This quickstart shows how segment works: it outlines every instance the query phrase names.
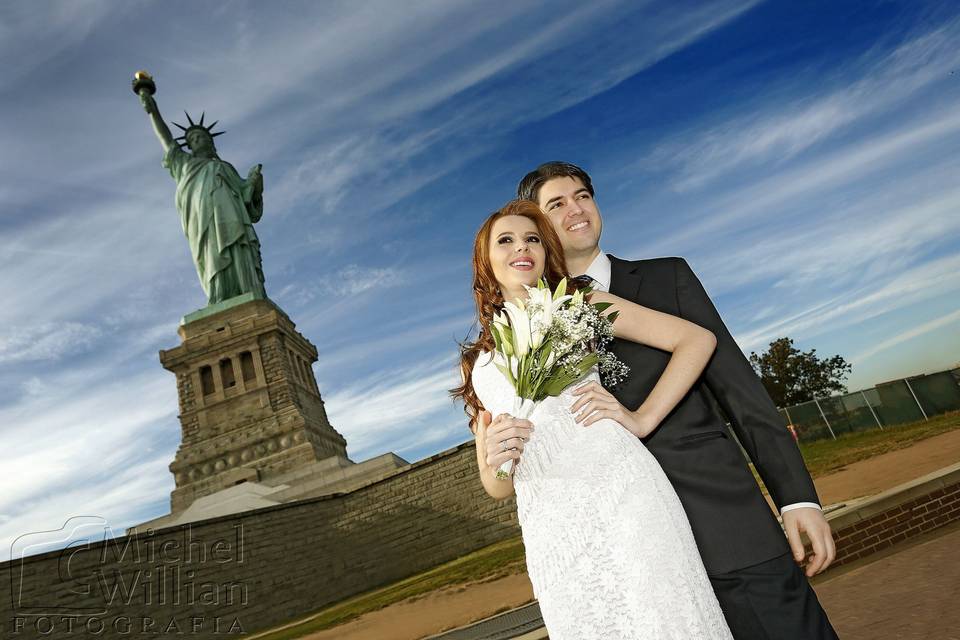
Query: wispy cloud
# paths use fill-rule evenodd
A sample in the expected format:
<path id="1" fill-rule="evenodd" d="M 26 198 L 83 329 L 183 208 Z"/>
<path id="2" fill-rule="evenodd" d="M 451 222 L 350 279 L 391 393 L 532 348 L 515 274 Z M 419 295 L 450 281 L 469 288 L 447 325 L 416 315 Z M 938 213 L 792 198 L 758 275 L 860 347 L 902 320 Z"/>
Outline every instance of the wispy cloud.
<path id="1" fill-rule="evenodd" d="M 641 17 L 619 2 L 576 3 L 545 22 L 540 13 L 521 3 L 506 12 L 484 12 L 479 20 L 474 5 L 464 8 L 471 16 L 467 32 L 440 39 L 447 47 L 422 47 L 415 29 L 404 34 L 404 42 L 417 40 L 414 69 L 409 61 L 380 60 L 382 67 L 390 69 L 392 81 L 351 98 L 337 97 L 338 110 L 329 117 L 343 129 L 327 132 L 329 121 L 302 156 L 294 152 L 295 167 L 274 191 L 282 211 L 303 203 L 330 215 L 348 210 L 361 218 L 395 204 L 447 174 L 508 143 L 511 132 L 587 100 L 674 53 L 754 6 L 752 1 L 710 2 L 691 12 L 654 13 Z M 582 48 L 575 57 L 555 54 L 586 30 L 613 33 L 602 48 Z M 354 223 L 349 234 L 340 234 L 343 250 L 366 238 Z M 406 83 L 404 77 L 429 72 L 431 83 Z M 300 116 L 327 120 L 324 115 L 304 111 Z M 626 33 L 623 18 L 630 24 L 630 37 Z M 478 46 L 485 54 L 473 54 Z"/>
<path id="2" fill-rule="evenodd" d="M 795 215 L 816 200 L 821 206 L 829 207 L 831 203 L 825 197 L 846 198 L 845 192 L 867 178 L 874 178 L 907 159 L 914 165 L 930 154 L 947 155 L 950 142 L 960 134 L 960 116 L 955 109 L 945 109 L 910 121 L 906 124 L 881 133 L 874 132 L 862 139 L 806 161 L 788 170 L 781 171 L 750 184 L 713 193 L 709 200 L 697 202 L 696 224 L 679 225 L 681 229 L 637 249 L 639 255 L 655 255 L 658 247 L 691 247 L 697 242 L 709 242 L 716 232 L 729 232 L 749 228 L 751 223 L 769 221 L 774 213 L 782 216 Z"/>
<path id="3" fill-rule="evenodd" d="M 684 190 L 698 187 L 749 164 L 764 162 L 782 163 L 846 127 L 887 111 L 946 78 L 960 66 L 960 52 L 955 45 L 960 33 L 960 21 L 954 21 L 913 36 L 892 50 L 871 50 L 862 59 L 828 71 L 807 71 L 801 81 L 780 81 L 782 86 L 770 87 L 767 92 L 776 102 L 759 105 L 757 109 L 701 131 L 684 134 L 655 148 L 643 163 L 656 168 L 677 167 L 673 182 L 675 189 Z M 810 75 L 817 75 L 816 81 L 828 89 L 819 95 L 806 93 L 811 81 Z M 850 83 L 851 76 L 860 78 Z"/>
<path id="4" fill-rule="evenodd" d="M 351 264 L 339 270 L 328 285 L 334 294 L 349 296 L 355 295 L 373 289 L 391 286 L 403 281 L 403 275 L 399 270 L 388 268 L 367 268 L 355 264 Z"/>
<path id="5" fill-rule="evenodd" d="M 2 233 L 6 246 L 0 252 L 0 264 L 6 276 L 0 283 L 0 292 L 8 302 L 0 313 L 8 327 L 35 321 L 35 310 L 41 310 L 44 318 L 74 321 L 96 309 L 110 309 L 113 315 L 125 306 L 121 301 L 132 299 L 143 312 L 146 304 L 162 305 L 158 294 L 178 285 L 180 280 L 193 277 L 190 286 L 196 281 L 187 247 L 174 211 L 168 210 L 159 213 L 148 199 L 137 198 L 114 198 L 107 200 L 83 200 L 72 203 L 73 217 L 46 217 L 25 228 Z"/>
<path id="6" fill-rule="evenodd" d="M 943 190 L 931 193 L 921 184 L 914 188 L 897 183 L 878 187 L 875 193 L 852 202 L 840 202 L 835 209 L 809 215 L 799 212 L 790 222 L 789 233 L 773 234 L 770 229 L 785 221 L 777 220 L 739 232 L 734 228 L 724 235 L 738 237 L 742 243 L 735 252 L 721 248 L 705 254 L 701 265 L 715 294 L 729 294 L 763 282 L 777 293 L 784 291 L 802 291 L 811 287 L 828 290 L 872 284 L 876 278 L 895 275 L 949 238 L 960 235 L 960 217 L 954 215 L 960 208 L 960 190 L 945 182 Z"/>
<path id="7" fill-rule="evenodd" d="M 144 511 L 162 509 L 174 485 L 167 469 L 178 435 L 175 384 L 163 371 L 134 375 L 121 381 L 115 374 L 119 368 L 106 367 L 89 370 L 72 370 L 30 379 L 20 399 L 0 409 L 0 417 L 7 460 L 0 504 L 0 535 L 1 561 L 8 557 L 11 542 L 20 535 L 58 527 L 71 515 L 93 515 L 105 517 L 120 532 Z"/>
<path id="8" fill-rule="evenodd" d="M 455 361 L 451 357 L 437 360 L 414 363 L 400 363 L 395 367 L 360 380 L 337 392 L 327 396 L 326 401 L 331 422 L 348 441 L 351 456 L 363 459 L 376 451 L 393 450 L 398 452 L 426 447 L 444 437 L 449 437 L 456 428 L 438 426 L 447 422 L 452 401 L 445 391 L 459 384 Z M 463 440 L 468 439 L 469 435 L 464 422 L 458 426 L 463 429 Z"/>
<path id="9" fill-rule="evenodd" d="M 331 344 L 324 350 L 322 358 L 315 365 L 318 375 L 325 383 L 324 389 L 335 389 L 343 382 L 342 373 L 349 365 L 365 367 L 377 360 L 386 361 L 426 347 L 439 351 L 446 351 L 452 355 L 456 353 L 457 340 L 465 339 L 467 330 L 471 325 L 473 317 L 469 315 L 455 315 L 448 318 L 436 317 L 421 319 L 419 323 L 395 322 L 384 322 L 377 333 L 360 339 L 350 338 L 344 342 Z"/>
<path id="10" fill-rule="evenodd" d="M 960 322 L 960 310 L 958 310 L 912 328 L 883 341 L 868 349 L 856 354 L 850 358 L 851 363 L 857 365 L 877 354 L 887 350 L 895 346 L 931 332 L 937 329 Z"/>
<path id="11" fill-rule="evenodd" d="M 118 468 L 110 480 L 95 484 L 68 481 L 60 483 L 56 490 L 40 499 L 26 503 L 27 509 L 18 509 L 0 514 L 0 562 L 19 557 L 20 553 L 32 554 L 47 548 L 62 548 L 70 541 L 123 535 L 126 528 L 163 512 L 174 484 L 163 476 L 169 461 L 165 456 L 139 457 L 136 463 Z M 82 518 L 87 525 L 67 533 L 58 531 L 70 518 Z M 89 518 L 106 523 L 93 530 Z M 42 533 L 53 529 L 53 533 Z"/>
<path id="12" fill-rule="evenodd" d="M 877 289 L 836 295 L 831 299 L 821 301 L 794 314 L 737 335 L 738 342 L 745 351 L 764 346 L 772 339 L 783 335 L 808 337 L 826 329 L 835 330 L 845 327 L 858 326 L 873 317 L 936 297 L 960 295 L 960 256 L 951 256 L 927 262 L 921 265 L 905 270 Z"/>
<path id="13" fill-rule="evenodd" d="M 77 371 L 57 376 L 51 375 L 38 379 L 48 393 L 23 395 L 19 401 L 3 409 L 0 415 L 7 450 L 10 456 L 3 494 L 0 498 L 0 511 L 5 512 L 37 495 L 42 495 L 69 478 L 76 480 L 104 477 L 155 444 L 157 435 L 143 438 L 149 428 L 165 422 L 167 439 L 175 439 L 178 434 L 176 419 L 176 389 L 164 371 L 142 374 L 121 382 L 107 369 L 92 371 Z M 78 378 L 88 380 L 91 387 L 83 394 L 76 393 Z M 131 395 L 128 388 L 137 388 L 137 395 Z"/>
<path id="14" fill-rule="evenodd" d="M 0 80 L 0 91 L 14 83 L 18 78 L 31 73 L 65 51 L 83 42 L 108 17 L 119 11 L 126 11 L 128 7 L 111 5 L 99 0 L 76 0 L 68 2 L 53 2 L 44 7 L 44 11 L 37 11 L 35 6 L 17 3 L 5 3 L 0 9 L 0 60 L 17 60 L 16 65 L 8 65 L 8 69 Z M 32 56 L 22 56 L 22 51 L 32 48 Z M 41 42 L 45 45 L 41 47 L 32 46 Z"/>
<path id="15" fill-rule="evenodd" d="M 349 264 L 332 274 L 324 274 L 307 283 L 291 283 L 279 290 L 272 298 L 280 304 L 289 305 L 294 308 L 301 307 L 312 302 L 319 296 L 355 297 L 361 294 L 396 285 L 404 282 L 405 274 L 402 269 L 392 268 L 365 267 L 355 264 Z"/>
<path id="16" fill-rule="evenodd" d="M 10 330 L 4 335 L 0 336 L 0 365 L 8 365 L 24 361 L 43 360 L 59 360 L 64 357 L 84 352 L 101 336 L 101 330 L 97 327 L 74 322 L 60 324 L 42 324 Z"/>

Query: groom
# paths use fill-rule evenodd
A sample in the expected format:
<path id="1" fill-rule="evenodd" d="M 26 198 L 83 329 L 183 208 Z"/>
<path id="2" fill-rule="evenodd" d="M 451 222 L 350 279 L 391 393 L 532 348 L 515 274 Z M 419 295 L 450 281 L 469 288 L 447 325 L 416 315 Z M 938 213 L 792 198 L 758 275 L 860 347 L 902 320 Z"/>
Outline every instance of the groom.
<path id="1" fill-rule="evenodd" d="M 831 530 L 819 507 L 817 493 L 798 449 L 771 400 L 692 270 L 682 258 L 664 258 L 630 261 L 603 254 L 598 247 L 602 224 L 590 177 L 580 168 L 569 163 L 549 162 L 528 173 L 518 185 L 518 197 L 536 202 L 550 219 L 562 242 L 568 272 L 574 276 L 589 275 L 593 286 L 658 311 L 674 314 L 711 330 L 719 343 L 700 380 L 645 442 L 676 489 L 687 514 L 711 582 L 735 639 L 828 639 L 837 637 L 806 578 L 827 568 L 836 555 Z M 671 354 L 628 341 L 616 340 L 611 350 L 632 369 L 629 379 L 611 391 L 596 385 L 585 394 L 610 417 L 636 410 L 653 388 L 667 364 Z M 723 421 L 712 407 L 710 395 L 719 403 L 781 512 L 786 538 L 760 491 L 736 442 L 730 438 Z M 814 548 L 804 573 L 797 565 L 805 559 L 800 533 L 805 531 Z"/>

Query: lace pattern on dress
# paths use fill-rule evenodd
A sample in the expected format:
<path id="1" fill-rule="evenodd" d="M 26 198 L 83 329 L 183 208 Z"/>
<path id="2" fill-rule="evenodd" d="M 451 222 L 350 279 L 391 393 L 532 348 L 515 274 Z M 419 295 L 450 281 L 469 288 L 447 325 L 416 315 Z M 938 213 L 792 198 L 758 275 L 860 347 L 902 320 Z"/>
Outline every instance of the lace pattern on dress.
<path id="1" fill-rule="evenodd" d="M 571 386 L 560 395 L 540 401 L 529 418 L 537 427 L 526 444 L 513 478 L 529 576 L 551 640 L 631 640 L 640 639 L 711 640 L 732 638 L 701 561 L 682 506 L 658 463 L 638 439 L 616 422 L 604 419 L 586 427 L 577 423 L 568 408 L 575 402 Z M 511 413 L 516 392 L 486 354 L 480 354 L 471 376 L 478 398 L 492 414 Z M 595 369 L 586 379 L 600 381 Z"/>

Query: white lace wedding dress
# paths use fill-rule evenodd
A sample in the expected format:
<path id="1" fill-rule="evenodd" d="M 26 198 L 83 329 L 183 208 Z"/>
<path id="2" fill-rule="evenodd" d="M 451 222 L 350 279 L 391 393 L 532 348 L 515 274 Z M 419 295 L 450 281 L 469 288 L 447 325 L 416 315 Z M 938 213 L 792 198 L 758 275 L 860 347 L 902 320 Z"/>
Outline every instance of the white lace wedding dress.
<path id="1" fill-rule="evenodd" d="M 681 503 L 659 465 L 640 440 L 615 421 L 604 419 L 586 427 L 577 423 L 568 408 L 577 400 L 569 388 L 560 395 L 540 401 L 529 418 L 535 428 L 514 471 L 514 484 L 529 577 L 551 640 L 711 640 L 732 638 L 704 568 Z M 513 412 L 515 391 L 487 354 L 481 354 L 473 369 L 472 382 L 478 398 L 492 415 Z M 588 378 L 599 380 L 595 370 Z"/>

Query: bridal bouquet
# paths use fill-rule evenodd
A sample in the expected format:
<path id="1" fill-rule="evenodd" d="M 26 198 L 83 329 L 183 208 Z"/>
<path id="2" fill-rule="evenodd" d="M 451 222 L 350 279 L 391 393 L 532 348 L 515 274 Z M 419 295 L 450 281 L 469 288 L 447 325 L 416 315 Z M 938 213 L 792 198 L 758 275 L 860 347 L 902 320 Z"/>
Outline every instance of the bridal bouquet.
<path id="1" fill-rule="evenodd" d="M 606 383 L 615 384 L 625 379 L 630 369 L 604 348 L 613 338 L 612 324 L 617 314 L 602 315 L 611 303 L 588 303 L 585 298 L 589 287 L 566 295 L 567 282 L 564 278 L 552 292 L 541 279 L 535 287 L 526 287 L 529 294 L 528 301 L 505 302 L 503 311 L 495 315 L 491 327 L 495 344 L 494 363 L 514 387 L 517 395 L 513 416 L 525 419 L 531 414 L 537 402 L 549 396 L 558 396 L 565 388 L 585 375 L 596 364 Z M 500 466 L 495 476 L 500 479 L 508 479 L 513 463 L 511 459 Z"/>

